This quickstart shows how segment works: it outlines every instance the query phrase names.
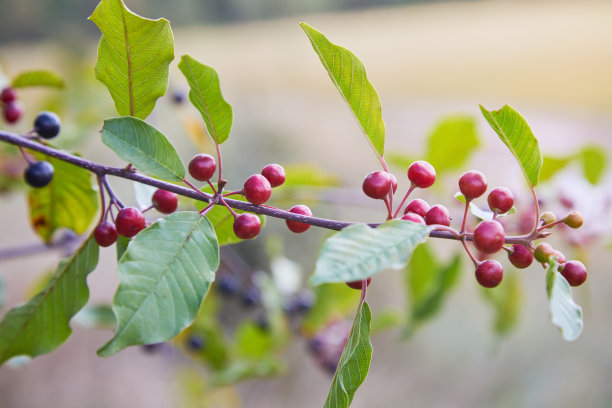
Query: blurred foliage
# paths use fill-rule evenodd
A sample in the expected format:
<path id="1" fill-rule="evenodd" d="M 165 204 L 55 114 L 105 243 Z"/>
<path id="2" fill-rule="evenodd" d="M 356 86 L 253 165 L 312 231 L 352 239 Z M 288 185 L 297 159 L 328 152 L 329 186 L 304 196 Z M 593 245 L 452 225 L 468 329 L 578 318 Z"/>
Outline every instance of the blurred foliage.
<path id="1" fill-rule="evenodd" d="M 493 306 L 495 315 L 493 326 L 494 330 L 498 335 L 502 336 L 507 334 L 516 327 L 520 313 L 523 297 L 523 288 L 518 273 L 514 271 L 510 273 L 506 273 L 502 282 L 498 287 L 492 290 L 490 289 L 481 288 L 482 297 Z"/>
<path id="2" fill-rule="evenodd" d="M 558 172 L 562 170 L 570 163 L 576 163 L 580 165 L 585 179 L 594 185 L 601 182 L 607 170 L 609 158 L 605 148 L 595 145 L 587 145 L 576 153 L 565 156 L 551 157 L 553 156 L 545 156 L 540 177 L 540 181 L 546 181 L 552 179 Z"/>

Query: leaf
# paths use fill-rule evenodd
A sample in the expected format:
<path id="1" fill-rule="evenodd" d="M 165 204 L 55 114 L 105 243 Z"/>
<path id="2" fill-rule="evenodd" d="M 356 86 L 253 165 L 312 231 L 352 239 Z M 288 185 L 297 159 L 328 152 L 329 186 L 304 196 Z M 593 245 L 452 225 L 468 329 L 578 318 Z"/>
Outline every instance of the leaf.
<path id="1" fill-rule="evenodd" d="M 134 193 L 134 197 L 139 208 L 142 210 L 146 209 L 152 205 L 152 197 L 155 192 L 158 189 L 155 187 L 137 182 L 133 182 Z"/>
<path id="2" fill-rule="evenodd" d="M 89 292 L 86 281 L 87 275 L 93 271 L 98 261 L 98 247 L 93 238 L 88 238 L 72 256 L 61 261 L 58 266 L 51 280 L 44 290 L 26 303 L 10 310 L 4 317 L 0 323 L 0 364 L 15 356 L 25 355 L 33 357 L 51 352 L 64 342 L 72 332 L 69 323 L 73 316 L 85 305 L 89 297 Z"/>
<path id="3" fill-rule="evenodd" d="M 522 301 L 523 292 L 521 284 L 517 273 L 511 273 L 505 275 L 501 284 L 493 290 L 484 288 L 481 291 L 484 298 L 493 306 L 495 311 L 494 328 L 495 332 L 500 335 L 508 334 L 517 324 Z"/>
<path id="4" fill-rule="evenodd" d="M 193 322 L 212 281 L 219 264 L 219 249 L 213 228 L 209 221 L 195 212 L 177 212 L 160 219 L 134 237 L 118 264 L 120 283 L 113 302 L 113 310 L 118 322 L 114 337 L 97 352 L 102 357 L 109 356 L 130 345 L 158 343 L 169 340 Z"/>
<path id="5" fill-rule="evenodd" d="M 63 89 L 65 85 L 64 81 L 60 76 L 53 72 L 48 70 L 31 70 L 29 71 L 22 72 L 13 78 L 11 86 L 14 88 L 21 88 L 39 86 L 53 87 L 54 88 Z"/>
<path id="6" fill-rule="evenodd" d="M 582 308 L 575 303 L 573 299 L 569 283 L 557 270 L 558 265 L 555 259 L 548 268 L 546 277 L 547 291 L 549 302 L 549 306 L 552 323 L 559 328 L 563 337 L 567 341 L 574 341 L 579 337 L 583 329 L 583 323 Z"/>
<path id="7" fill-rule="evenodd" d="M 153 111 L 157 99 L 165 94 L 168 84 L 169 63 L 174 59 L 174 50 L 173 37 L 169 22 L 164 19 L 151 20 L 135 14 L 125 7 L 121 0 L 102 0 L 89 18 L 93 22 L 97 25 L 102 34 L 98 49 L 98 57 L 95 69 L 96 79 L 100 80 L 108 89 L 115 103 L 116 110 L 120 116 L 131 116 L 144 119 Z"/>
<path id="8" fill-rule="evenodd" d="M 276 356 L 267 356 L 263 358 L 255 360 L 237 360 L 223 370 L 213 374 L 211 377 L 211 384 L 215 387 L 219 387 L 233 384 L 253 378 L 270 376 L 281 373 L 285 369 L 285 365 Z"/>
<path id="9" fill-rule="evenodd" d="M 302 321 L 302 331 L 311 336 L 331 321 L 341 319 L 348 315 L 353 309 L 360 296 L 360 292 L 350 288 L 344 283 L 330 283 L 321 285 L 314 287 L 315 302 L 305 318 Z"/>
<path id="10" fill-rule="evenodd" d="M 481 111 L 485 118 L 493 129 L 515 157 L 519 163 L 522 170 L 530 186 L 535 187 L 538 183 L 540 170 L 543 162 L 542 156 L 538 142 L 524 118 L 515 110 L 507 104 L 498 111 L 488 111 L 480 104 Z"/>
<path id="11" fill-rule="evenodd" d="M 402 170 L 402 171 L 406 171 L 413 162 L 417 160 L 415 157 L 411 156 L 399 151 L 390 151 L 386 156 L 386 160 L 388 164 L 392 166 Z"/>
<path id="12" fill-rule="evenodd" d="M 460 169 L 465 165 L 471 155 L 479 146 L 479 139 L 477 134 L 475 121 L 472 117 L 466 116 L 451 116 L 440 121 L 428 138 L 426 160 L 433 165 L 439 175 L 449 171 Z"/>
<path id="13" fill-rule="evenodd" d="M 592 185 L 598 184 L 601 180 L 607 167 L 607 162 L 608 160 L 606 152 L 602 147 L 596 146 L 587 146 L 580 152 L 579 156 L 585 177 Z"/>
<path id="14" fill-rule="evenodd" d="M 543 156 L 543 164 L 540 172 L 539 181 L 542 182 L 549 180 L 557 173 L 563 169 L 570 162 L 570 158 L 559 158 L 548 156 Z"/>
<path id="15" fill-rule="evenodd" d="M 216 144 L 221 144 L 228 139 L 232 124 L 233 117 L 232 108 L 223 98 L 220 87 L 218 75 L 212 67 L 202 64 L 188 55 L 183 55 L 178 66 L 186 78 L 190 87 L 189 98 L 194 107 L 196 107 L 201 114 L 211 137 Z"/>
<path id="16" fill-rule="evenodd" d="M 410 257 L 414 249 L 428 238 L 430 229 L 424 225 L 402 220 L 392 220 L 380 225 L 374 229 L 365 224 L 352 224 L 327 239 L 319 255 L 311 281 L 313 285 L 330 282 L 345 282 L 365 279 L 385 269 L 402 269 Z"/>
<path id="17" fill-rule="evenodd" d="M 95 218 L 98 210 L 98 190 L 93 186 L 90 172 L 84 169 L 57 159 L 37 153 L 32 153 L 37 159 L 48 161 L 54 168 L 54 175 L 51 183 L 42 188 L 30 188 L 28 194 L 28 200 L 30 208 L 30 221 L 35 231 L 46 243 L 50 243 L 55 232 L 61 228 L 67 228 L 78 234 L 82 234 L 86 232 Z"/>
<path id="18" fill-rule="evenodd" d="M 102 132 L 102 142 L 113 150 L 120 158 L 132 164 L 147 175 L 171 182 L 181 182 L 185 176 L 185 168 L 175 149 L 163 134 L 153 127 L 142 120 L 131 117 L 123 117 L 105 120 Z"/>
<path id="19" fill-rule="evenodd" d="M 213 209 L 206 213 L 206 217 L 209 219 L 213 226 L 220 246 L 241 242 L 242 240 L 236 236 L 233 230 L 233 224 L 234 218 L 224 205 L 215 205 Z M 195 208 L 199 211 L 203 210 L 208 204 L 199 200 L 195 200 Z M 237 195 L 229 197 L 229 198 L 240 201 L 248 201 L 242 196 Z M 212 190 L 208 185 L 201 190 L 212 195 Z M 259 217 L 263 227 L 265 224 L 265 216 L 256 214 Z M 234 209 L 238 215 L 247 211 L 245 211 Z"/>
<path id="20" fill-rule="evenodd" d="M 370 337 L 370 328 L 371 312 L 368 303 L 364 301 L 360 305 L 335 374 L 325 403 L 323 408 L 345 408 L 350 406 L 356 391 L 363 382 L 368 372 L 370 364 L 372 352 L 372 347 Z"/>
<path id="21" fill-rule="evenodd" d="M 372 318 L 371 325 L 371 334 L 373 335 L 381 333 L 389 329 L 399 326 L 403 322 L 404 318 L 402 314 L 398 311 L 393 309 L 388 309 L 379 312 Z"/>
<path id="22" fill-rule="evenodd" d="M 328 172 L 316 165 L 306 164 L 292 164 L 294 165 L 285 166 L 286 180 L 280 188 L 291 188 L 314 187 L 331 187 L 338 186 L 341 184 L 338 176 Z"/>
<path id="23" fill-rule="evenodd" d="M 115 245 L 116 246 L 117 258 L 116 256 L 117 261 L 119 260 L 126 250 L 129 244 L 131 239 L 130 238 L 119 235 Z"/>
<path id="24" fill-rule="evenodd" d="M 350 51 L 343 47 L 333 44 L 321 33 L 303 21 L 300 26 L 306 33 L 313 47 L 334 84 L 345 100 L 361 126 L 371 146 L 379 158 L 384 155 L 385 131 L 385 126 L 382 116 L 381 102 L 377 93 L 367 77 L 365 68 L 359 59 Z"/>
<path id="25" fill-rule="evenodd" d="M 269 333 L 257 326 L 255 322 L 251 321 L 245 321 L 240 323 L 235 334 L 236 338 L 236 351 L 237 355 L 243 358 L 254 359 L 260 359 L 274 350 L 274 343 L 272 337 Z"/>

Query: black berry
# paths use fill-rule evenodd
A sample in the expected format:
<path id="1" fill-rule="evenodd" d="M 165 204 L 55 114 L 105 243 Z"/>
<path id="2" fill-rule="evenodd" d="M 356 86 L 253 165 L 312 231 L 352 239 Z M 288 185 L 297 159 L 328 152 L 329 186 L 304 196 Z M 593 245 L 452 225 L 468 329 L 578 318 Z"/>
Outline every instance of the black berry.
<path id="1" fill-rule="evenodd" d="M 61 127 L 60 119 L 58 115 L 52 112 L 45 111 L 40 113 L 39 113 L 34 122 L 34 131 L 41 137 L 45 139 L 51 139 L 55 137 L 59 134 Z"/>
<path id="2" fill-rule="evenodd" d="M 48 162 L 44 161 L 39 161 L 30 165 L 25 171 L 24 176 L 26 183 L 31 186 L 37 188 L 45 187 L 52 181 L 54 173 L 54 169 L 52 165 Z"/>

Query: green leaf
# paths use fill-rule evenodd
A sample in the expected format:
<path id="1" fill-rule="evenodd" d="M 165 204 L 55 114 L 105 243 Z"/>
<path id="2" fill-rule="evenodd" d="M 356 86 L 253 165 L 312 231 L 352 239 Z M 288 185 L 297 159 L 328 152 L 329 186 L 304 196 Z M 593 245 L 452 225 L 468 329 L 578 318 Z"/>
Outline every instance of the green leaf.
<path id="1" fill-rule="evenodd" d="M 254 321 L 244 321 L 238 326 L 236 334 L 236 351 L 237 355 L 244 358 L 255 359 L 261 358 L 274 350 L 274 342 L 270 334 L 256 325 Z"/>
<path id="2" fill-rule="evenodd" d="M 414 249 L 428 238 L 430 229 L 424 225 L 402 220 L 391 220 L 374 229 L 365 224 L 352 224 L 330 237 L 324 244 L 316 264 L 315 271 L 311 279 L 313 285 L 330 282 L 345 282 L 365 279 L 385 269 L 402 269 L 410 257 Z"/>
<path id="3" fill-rule="evenodd" d="M 312 335 L 330 322 L 336 320 L 344 318 L 353 311 L 355 303 L 359 300 L 360 292 L 349 287 L 344 283 L 330 283 L 321 285 L 314 287 L 315 302 L 308 314 L 302 321 L 302 330 L 307 334 Z"/>
<path id="4" fill-rule="evenodd" d="M 54 72 L 46 70 L 31 70 L 29 71 L 22 72 L 13 78 L 11 87 L 16 88 L 21 88 L 39 86 L 51 87 L 61 89 L 65 86 L 64 80 Z"/>
<path id="5" fill-rule="evenodd" d="M 539 145 L 529 126 L 523 117 L 518 112 L 508 105 L 506 105 L 497 111 L 488 111 L 480 104 L 481 111 L 485 118 L 493 129 L 515 157 L 519 163 L 522 170 L 530 186 L 533 187 L 537 186 L 539 179 L 539 175 L 543 160 Z"/>
<path id="6" fill-rule="evenodd" d="M 384 156 L 385 126 L 382 116 L 381 104 L 378 94 L 368 79 L 362 62 L 350 51 L 343 47 L 333 44 L 321 33 L 303 21 L 300 26 L 306 33 L 313 47 L 334 84 L 345 100 L 361 126 L 372 148 L 379 157 Z"/>
<path id="7" fill-rule="evenodd" d="M 102 132 L 102 142 L 113 150 L 120 158 L 132 164 L 138 169 L 146 174 L 166 181 L 181 182 L 185 176 L 185 168 L 175 149 L 163 134 L 152 126 L 141 120 L 131 117 L 123 117 L 105 120 Z"/>
<path id="8" fill-rule="evenodd" d="M 493 326 L 496 333 L 500 335 L 507 335 L 517 324 L 522 301 L 522 287 L 517 273 L 505 274 L 503 281 L 496 289 L 490 289 L 482 288 L 481 292 L 484 298 L 494 307 L 495 313 L 494 324 Z"/>
<path id="9" fill-rule="evenodd" d="M 579 337 L 583 329 L 583 323 L 582 308 L 575 303 L 573 299 L 569 283 L 557 270 L 558 265 L 555 259 L 551 263 L 547 271 L 546 280 L 551 318 L 552 323 L 559 328 L 563 337 L 567 341 L 574 341 Z"/>
<path id="10" fill-rule="evenodd" d="M 401 312 L 393 309 L 388 309 L 379 312 L 372 318 L 371 325 L 371 334 L 373 335 L 381 333 L 387 330 L 398 326 L 402 324 L 404 320 L 404 317 Z"/>
<path id="11" fill-rule="evenodd" d="M 220 87 L 219 80 L 217 73 L 212 67 L 202 64 L 188 55 L 183 55 L 178 66 L 186 78 L 190 87 L 189 98 L 194 107 L 196 107 L 201 114 L 211 137 L 216 144 L 221 144 L 227 140 L 229 136 L 232 124 L 233 117 L 232 108 L 223 98 Z"/>
<path id="12" fill-rule="evenodd" d="M 54 177 L 50 184 L 42 188 L 29 188 L 28 199 L 30 210 L 30 221 L 36 233 L 47 243 L 51 242 L 54 233 L 61 228 L 67 228 L 78 234 L 82 234 L 86 232 L 95 218 L 98 210 L 98 193 L 92 182 L 91 173 L 84 169 L 57 159 L 37 153 L 32 153 L 37 159 L 48 161 L 54 168 Z"/>
<path id="13" fill-rule="evenodd" d="M 439 175 L 444 173 L 462 168 L 479 145 L 479 141 L 474 118 L 467 116 L 452 116 L 445 118 L 439 122 L 429 137 L 427 147 L 426 160 L 433 165 Z"/>
<path id="14" fill-rule="evenodd" d="M 417 160 L 417 158 L 413 156 L 408 155 L 403 152 L 397 151 L 389 151 L 386 156 L 386 160 L 388 164 L 402 170 L 402 171 L 406 171 L 413 162 Z"/>
<path id="15" fill-rule="evenodd" d="M 4 317 L 0 323 L 0 364 L 15 356 L 25 355 L 33 357 L 51 352 L 64 342 L 72 332 L 69 323 L 73 316 L 85 305 L 89 297 L 89 292 L 86 280 L 88 274 L 92 272 L 98 263 L 98 247 L 94 239 L 90 238 L 70 257 L 60 262 L 51 280 L 44 290 L 26 303 L 10 310 Z"/>
<path id="16" fill-rule="evenodd" d="M 206 217 L 209 219 L 213 226 L 220 246 L 241 242 L 242 240 L 236 236 L 233 230 L 233 224 L 234 218 L 224 205 L 215 205 L 213 209 L 206 213 Z M 198 211 L 203 210 L 208 204 L 199 200 L 195 200 L 195 206 Z M 229 197 L 229 198 L 240 201 L 248 201 L 242 196 L 237 195 Z M 208 185 L 201 190 L 212 195 L 212 190 Z M 265 216 L 256 214 L 259 217 L 263 227 L 265 224 Z M 240 214 L 246 212 L 241 210 L 235 209 L 236 213 Z"/>
<path id="17" fill-rule="evenodd" d="M 117 257 L 116 255 L 117 262 L 125 252 L 130 242 L 131 238 L 126 237 L 119 235 L 115 245 L 116 247 Z"/>
<path id="18" fill-rule="evenodd" d="M 585 177 L 590 183 L 594 185 L 599 183 L 606 170 L 608 158 L 605 149 L 598 146 L 587 146 L 580 152 L 579 156 Z"/>
<path id="19" fill-rule="evenodd" d="M 327 408 L 346 408 L 350 406 L 356 391 L 363 382 L 368 372 L 370 364 L 372 352 L 372 346 L 370 338 L 370 330 L 371 312 L 368 303 L 364 301 L 360 305 L 331 385 L 324 407 Z"/>
<path id="20" fill-rule="evenodd" d="M 272 376 L 281 373 L 285 369 L 285 365 L 276 356 L 267 356 L 263 358 L 255 360 L 237 360 L 233 362 L 225 369 L 211 375 L 211 384 L 215 387 L 219 387 L 233 384 L 253 378 Z"/>
<path id="21" fill-rule="evenodd" d="M 540 172 L 539 181 L 542 182 L 549 180 L 554 177 L 554 175 L 563 169 L 570 162 L 570 158 L 559 158 L 548 156 L 543 156 L 543 164 Z"/>
<path id="22" fill-rule="evenodd" d="M 118 264 L 120 283 L 113 302 L 113 311 L 117 319 L 118 326 L 113 338 L 97 352 L 102 356 L 109 356 L 130 345 L 156 343 L 166 341 L 176 336 L 179 332 L 192 323 L 209 288 L 219 264 L 219 249 L 213 228 L 209 221 L 195 212 L 177 212 L 159 220 L 133 238 Z"/>
<path id="23" fill-rule="evenodd" d="M 98 57 L 95 69 L 95 75 L 108 89 L 115 103 L 116 110 L 120 116 L 133 116 L 144 120 L 153 111 L 157 99 L 165 94 L 168 84 L 169 63 L 174 59 L 174 50 L 173 37 L 169 22 L 164 19 L 151 20 L 137 15 L 127 9 L 121 0 L 102 0 L 89 18 L 97 25 L 102 34 L 98 49 Z"/>
<path id="24" fill-rule="evenodd" d="M 280 188 L 291 188 L 314 187 L 332 187 L 339 186 L 341 183 L 339 177 L 333 174 L 328 172 L 316 165 L 306 164 L 295 164 L 291 165 L 285 166 L 286 180 Z"/>

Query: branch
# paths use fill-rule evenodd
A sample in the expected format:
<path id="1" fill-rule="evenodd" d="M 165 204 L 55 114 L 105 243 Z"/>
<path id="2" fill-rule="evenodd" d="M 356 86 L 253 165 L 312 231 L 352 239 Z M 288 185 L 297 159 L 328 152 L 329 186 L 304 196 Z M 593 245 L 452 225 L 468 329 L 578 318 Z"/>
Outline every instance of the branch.
<path id="1" fill-rule="evenodd" d="M 10 144 L 33 150 L 88 170 L 101 178 L 108 175 L 126 179 L 176 193 L 176 194 L 197 200 L 210 203 L 213 198 L 211 194 L 195 191 L 191 189 L 149 177 L 136 172 L 132 169 L 111 167 L 84 159 L 50 147 L 46 145 L 32 141 L 19 135 L 0 130 L 0 141 Z M 307 216 L 265 206 L 255 205 L 242 201 L 224 198 L 225 202 L 232 208 L 277 218 L 299 222 L 331 230 L 338 231 L 354 223 Z M 448 231 L 430 231 L 430 237 L 455 240 L 461 240 L 455 233 Z M 527 244 L 532 238 L 528 235 L 520 236 L 507 236 L 505 242 L 509 244 Z M 473 236 L 465 233 L 464 240 L 473 241 Z M 381 223 L 368 223 L 373 228 Z M 221 202 L 216 205 L 223 205 Z"/>

